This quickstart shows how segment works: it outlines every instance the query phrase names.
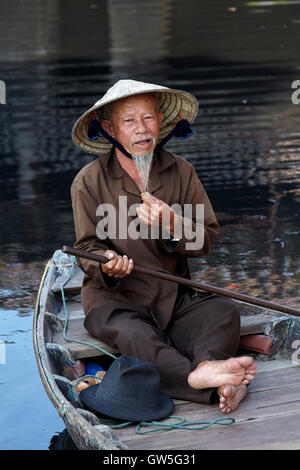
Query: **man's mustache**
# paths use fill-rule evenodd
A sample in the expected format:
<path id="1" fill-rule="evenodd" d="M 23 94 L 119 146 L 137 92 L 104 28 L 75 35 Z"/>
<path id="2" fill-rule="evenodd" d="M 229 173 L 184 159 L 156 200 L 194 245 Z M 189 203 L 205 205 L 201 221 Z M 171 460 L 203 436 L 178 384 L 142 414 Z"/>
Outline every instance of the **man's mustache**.
<path id="1" fill-rule="evenodd" d="M 132 148 L 136 143 L 147 140 L 151 140 L 154 147 L 155 143 L 155 139 L 154 136 L 150 135 L 146 135 L 143 139 L 140 139 L 135 141 L 131 141 L 130 144 L 130 148 Z"/>

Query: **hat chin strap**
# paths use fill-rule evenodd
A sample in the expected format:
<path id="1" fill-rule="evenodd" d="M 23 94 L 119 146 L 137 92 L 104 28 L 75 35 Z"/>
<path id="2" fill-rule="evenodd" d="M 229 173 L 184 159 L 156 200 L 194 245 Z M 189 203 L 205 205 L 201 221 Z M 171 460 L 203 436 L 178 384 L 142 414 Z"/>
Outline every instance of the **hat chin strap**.
<path id="1" fill-rule="evenodd" d="M 179 114 L 180 119 L 181 120 L 176 123 L 170 123 L 170 125 L 174 125 L 175 126 L 171 132 L 163 139 L 157 144 L 156 149 L 160 150 L 173 136 L 178 137 L 182 140 L 186 139 L 190 137 L 196 133 L 192 130 L 192 129 L 189 122 L 185 119 L 182 119 L 180 115 Z"/>
<path id="2" fill-rule="evenodd" d="M 112 143 L 113 146 L 117 148 L 127 157 L 133 159 L 132 155 L 128 152 L 127 152 L 125 148 L 109 134 L 103 129 L 100 122 L 95 118 L 90 121 L 88 132 L 88 139 L 91 140 L 98 140 L 100 132 L 108 141 Z"/>
<path id="3" fill-rule="evenodd" d="M 88 130 L 88 139 L 94 141 L 99 139 L 99 133 L 105 137 L 113 146 L 117 148 L 128 158 L 133 159 L 132 155 L 117 141 L 109 134 L 103 129 L 100 122 L 94 117 L 90 122 Z M 177 123 L 169 123 L 175 125 L 173 129 L 161 142 L 157 144 L 155 150 L 159 150 L 174 136 L 184 139 L 188 138 L 194 134 L 194 132 L 191 127 L 189 123 L 186 119 L 182 119 L 179 115 L 180 119 Z"/>

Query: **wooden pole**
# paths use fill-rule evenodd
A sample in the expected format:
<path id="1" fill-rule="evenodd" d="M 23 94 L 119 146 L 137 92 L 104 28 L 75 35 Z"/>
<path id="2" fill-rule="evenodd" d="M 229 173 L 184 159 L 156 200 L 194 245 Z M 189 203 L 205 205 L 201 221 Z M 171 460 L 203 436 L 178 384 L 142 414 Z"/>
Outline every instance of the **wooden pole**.
<path id="1" fill-rule="evenodd" d="M 155 277 L 198 289 L 224 296 L 237 300 L 278 311 L 296 316 L 300 316 L 300 311 L 294 308 L 263 300 L 246 295 L 220 288 L 196 281 L 166 273 L 159 272 L 154 270 L 135 265 L 134 266 L 133 270 L 138 273 L 149 275 Z M 62 252 L 69 254 L 101 263 L 105 263 L 111 261 L 104 256 L 72 248 L 67 246 L 62 246 Z"/>

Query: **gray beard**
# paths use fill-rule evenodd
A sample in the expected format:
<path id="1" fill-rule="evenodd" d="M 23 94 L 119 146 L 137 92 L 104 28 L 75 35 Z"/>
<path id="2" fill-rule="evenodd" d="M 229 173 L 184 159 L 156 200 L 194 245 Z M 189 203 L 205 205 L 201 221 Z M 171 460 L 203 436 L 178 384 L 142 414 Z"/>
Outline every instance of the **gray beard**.
<path id="1" fill-rule="evenodd" d="M 148 191 L 149 189 L 149 177 L 151 165 L 153 158 L 153 152 L 151 152 L 151 153 L 138 156 L 134 156 L 132 155 L 134 161 L 140 177 L 143 185 L 143 192 Z"/>

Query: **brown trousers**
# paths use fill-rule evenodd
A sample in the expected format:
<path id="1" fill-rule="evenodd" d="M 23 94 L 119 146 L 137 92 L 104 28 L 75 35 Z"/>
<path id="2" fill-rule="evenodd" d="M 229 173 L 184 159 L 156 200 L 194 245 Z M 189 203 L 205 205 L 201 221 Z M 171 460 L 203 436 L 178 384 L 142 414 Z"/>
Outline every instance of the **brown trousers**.
<path id="1" fill-rule="evenodd" d="M 98 338 L 112 347 L 118 348 L 122 354 L 134 356 L 145 362 L 152 362 L 157 366 L 161 377 L 161 388 L 169 397 L 208 404 L 214 402 L 216 397 L 215 389 L 196 390 L 190 387 L 187 382 L 187 375 L 203 360 L 220 360 L 236 356 L 238 350 L 240 337 L 240 317 L 238 308 L 235 302 L 225 297 L 199 292 L 187 287 L 179 286 L 177 297 L 170 322 L 166 330 L 161 330 L 155 318 L 155 313 L 142 306 L 128 302 L 118 301 L 112 301 L 90 311 L 85 320 L 85 327 L 91 335 Z"/>

